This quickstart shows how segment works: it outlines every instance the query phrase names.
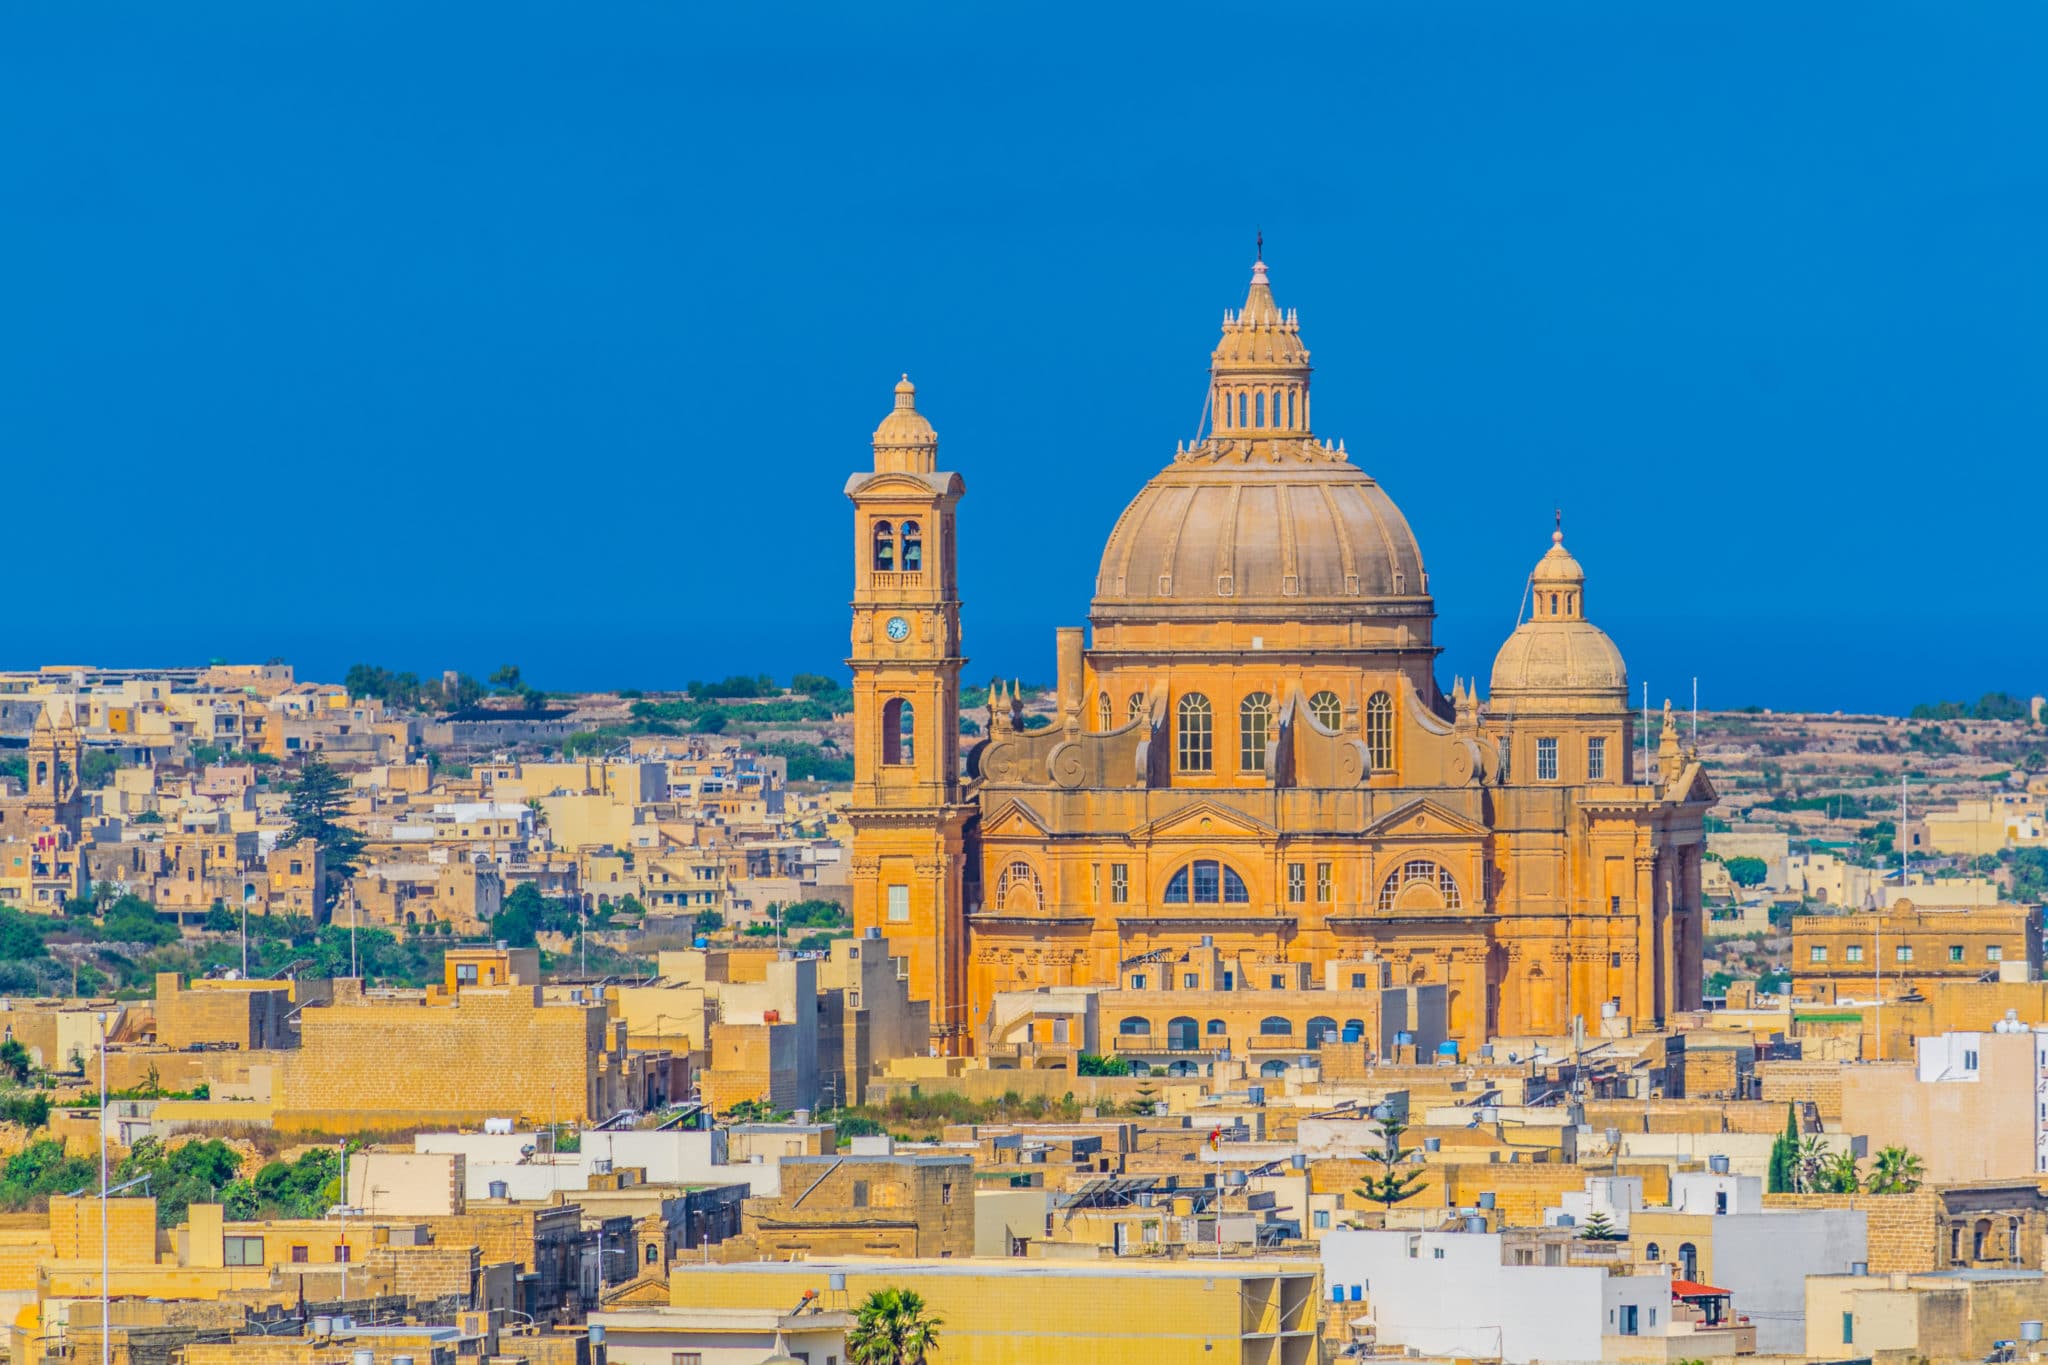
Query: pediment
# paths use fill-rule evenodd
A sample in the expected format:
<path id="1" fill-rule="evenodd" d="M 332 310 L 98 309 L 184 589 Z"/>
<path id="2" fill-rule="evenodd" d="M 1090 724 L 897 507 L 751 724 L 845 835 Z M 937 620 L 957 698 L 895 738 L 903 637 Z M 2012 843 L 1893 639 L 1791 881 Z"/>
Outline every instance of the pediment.
<path id="1" fill-rule="evenodd" d="M 982 818 L 980 826 L 983 837 L 1029 837 L 1050 834 L 1049 827 L 1040 815 L 1028 805 L 1016 799 L 1010 799 Z"/>
<path id="2" fill-rule="evenodd" d="M 1271 825 L 1214 801 L 1203 800 L 1157 818 L 1132 830 L 1129 837 L 1136 839 L 1167 840 L 1214 840 L 1220 838 L 1264 838 L 1276 835 L 1278 831 Z"/>
<path id="3" fill-rule="evenodd" d="M 1366 826 L 1360 833 L 1383 839 L 1441 838 L 1483 836 L 1490 832 L 1486 827 L 1428 798 L 1416 798 Z"/>
<path id="4" fill-rule="evenodd" d="M 1711 804 L 1718 801 L 1718 794 L 1710 780 L 1703 765 L 1695 761 L 1684 769 L 1668 798 L 1680 803 L 1698 803 Z"/>
<path id="5" fill-rule="evenodd" d="M 609 1291 L 603 1296 L 602 1305 L 608 1308 L 654 1306 L 668 1307 L 672 1301 L 668 1277 L 658 1272 L 648 1272 Z"/>
<path id="6" fill-rule="evenodd" d="M 927 499 L 937 496 L 958 496 L 965 491 L 958 474 L 945 471 L 924 472 L 892 470 L 856 473 L 849 478 L 844 491 L 849 498 L 878 499 L 894 496 Z"/>

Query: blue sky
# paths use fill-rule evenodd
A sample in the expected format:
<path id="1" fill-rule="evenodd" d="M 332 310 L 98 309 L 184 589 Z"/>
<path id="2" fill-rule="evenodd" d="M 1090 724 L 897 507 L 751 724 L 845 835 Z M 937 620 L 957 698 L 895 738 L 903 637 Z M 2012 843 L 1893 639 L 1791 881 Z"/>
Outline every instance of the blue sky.
<path id="1" fill-rule="evenodd" d="M 968 489 L 961 541 L 971 675 L 1051 676 L 1051 628 L 1083 620 L 1101 544 L 1123 503 L 1194 428 L 1220 312 L 1241 302 L 1255 228 L 1316 358 L 1316 425 L 1384 483 L 1417 529 L 1439 601 L 1443 675 L 1485 673 L 1560 503 L 1593 609 L 1653 692 L 1729 705 L 1877 707 L 2048 684 L 2039 523 L 2048 484 L 2048 288 L 2044 288 L 2048 11 L 2032 5 L 1428 3 L 1320 6 L 14 5 L 0 19 L 0 414 L 16 597 L 0 665 L 283 656 L 324 677 L 359 659 L 425 671 L 517 661 L 543 686 L 662 685 L 724 672 L 836 667 L 845 652 L 849 509 L 839 492 L 906 369 Z"/>

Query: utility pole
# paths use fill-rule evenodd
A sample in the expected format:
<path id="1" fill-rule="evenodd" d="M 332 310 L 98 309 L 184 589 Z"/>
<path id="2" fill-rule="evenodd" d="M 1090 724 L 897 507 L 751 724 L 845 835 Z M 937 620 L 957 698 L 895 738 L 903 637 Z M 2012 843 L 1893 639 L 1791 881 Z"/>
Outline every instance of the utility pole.
<path id="1" fill-rule="evenodd" d="M 102 1365 L 111 1365 L 109 1308 L 110 1300 L 109 1280 L 110 1266 L 109 1233 L 109 1190 L 108 1152 L 106 1127 L 109 1116 L 107 1073 L 108 1013 L 102 1010 L 97 1016 L 99 1031 L 101 1104 L 100 1109 L 100 1212 L 101 1229 L 100 1328 Z"/>

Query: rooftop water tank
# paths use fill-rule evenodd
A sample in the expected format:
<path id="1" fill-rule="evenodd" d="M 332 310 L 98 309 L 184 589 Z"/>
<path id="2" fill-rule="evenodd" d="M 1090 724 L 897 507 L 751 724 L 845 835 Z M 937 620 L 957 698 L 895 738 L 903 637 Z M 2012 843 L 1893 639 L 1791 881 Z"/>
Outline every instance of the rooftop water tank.
<path id="1" fill-rule="evenodd" d="M 2040 1342 L 2043 1337 L 2043 1323 L 2039 1320 L 2022 1320 L 2019 1325 L 2019 1339 L 2028 1342 Z"/>
<path id="2" fill-rule="evenodd" d="M 1724 1154 L 1710 1154 L 1709 1159 L 1709 1169 L 1711 1173 L 1718 1175 L 1725 1175 L 1729 1173 L 1730 1166 L 1729 1157 Z"/>

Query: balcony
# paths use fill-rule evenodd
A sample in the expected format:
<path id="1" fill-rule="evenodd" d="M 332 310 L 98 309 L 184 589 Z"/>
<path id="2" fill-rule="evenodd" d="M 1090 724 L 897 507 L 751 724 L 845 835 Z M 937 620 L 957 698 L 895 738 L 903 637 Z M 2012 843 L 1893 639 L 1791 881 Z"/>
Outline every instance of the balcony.
<path id="1" fill-rule="evenodd" d="M 920 569 L 909 571 L 871 571 L 870 576 L 870 585 L 872 589 L 878 591 L 920 588 L 924 586 L 924 574 Z"/>
<path id="2" fill-rule="evenodd" d="M 1220 1058 L 1225 1050 L 1220 1046 L 1205 1046 L 1183 1042 L 1178 1044 L 1161 1035 L 1119 1035 L 1112 1037 L 1113 1052 L 1149 1056 L 1173 1056 L 1191 1059 Z"/>

